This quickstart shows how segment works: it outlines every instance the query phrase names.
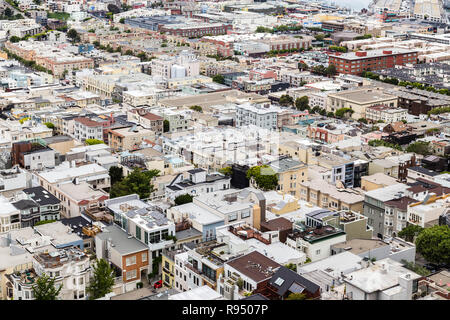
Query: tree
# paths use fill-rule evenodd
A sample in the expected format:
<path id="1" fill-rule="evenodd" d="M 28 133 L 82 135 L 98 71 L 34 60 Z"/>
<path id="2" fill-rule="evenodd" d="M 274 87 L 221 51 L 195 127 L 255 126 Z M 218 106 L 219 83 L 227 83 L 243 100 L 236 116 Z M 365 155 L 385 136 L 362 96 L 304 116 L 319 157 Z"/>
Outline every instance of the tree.
<path id="1" fill-rule="evenodd" d="M 86 145 L 93 145 L 100 144 L 104 144 L 104 141 L 97 139 L 86 139 L 85 141 Z"/>
<path id="2" fill-rule="evenodd" d="M 218 171 L 226 176 L 231 176 L 233 171 L 232 172 L 232 167 L 224 167 L 226 168 L 222 168 L 218 170 Z"/>
<path id="3" fill-rule="evenodd" d="M 406 241 L 413 242 L 415 236 L 418 236 L 423 230 L 423 228 L 417 225 L 409 225 L 401 230 L 398 234 L 399 237 L 406 240 Z"/>
<path id="4" fill-rule="evenodd" d="M 89 299 L 92 300 L 97 299 L 103 297 L 110 292 L 112 292 L 112 287 L 114 284 L 114 271 L 105 259 L 101 259 L 96 262 L 93 268 L 93 276 L 90 280 L 90 283 L 86 290 L 89 296 Z"/>
<path id="5" fill-rule="evenodd" d="M 119 23 L 124 24 L 125 22 L 125 18 L 121 18 L 119 21 Z"/>
<path id="6" fill-rule="evenodd" d="M 406 149 L 407 152 L 412 152 L 426 156 L 427 155 L 431 154 L 431 152 L 429 146 L 429 142 L 420 141 L 416 141 L 416 142 L 410 144 Z"/>
<path id="7" fill-rule="evenodd" d="M 111 185 L 113 185 L 117 182 L 119 182 L 123 180 L 123 169 L 122 167 L 112 166 L 109 170 L 109 175 L 111 179 Z"/>
<path id="8" fill-rule="evenodd" d="M 308 96 L 302 96 L 304 97 L 297 98 L 295 101 L 295 105 L 296 109 L 300 110 L 301 111 L 305 111 L 303 110 L 309 109 L 309 100 Z"/>
<path id="9" fill-rule="evenodd" d="M 361 123 L 367 124 L 368 123 L 366 118 L 359 118 L 357 121 Z"/>
<path id="10" fill-rule="evenodd" d="M 285 106 L 289 106 L 293 105 L 294 101 L 292 97 L 288 95 L 283 95 L 281 96 L 279 101 L 280 105 Z"/>
<path id="11" fill-rule="evenodd" d="M 191 106 L 190 109 L 198 112 L 202 112 L 203 110 L 201 106 L 195 105 L 193 106 Z"/>
<path id="12" fill-rule="evenodd" d="M 301 61 L 298 65 L 298 69 L 301 71 L 307 70 L 308 69 L 308 65 L 306 63 L 302 62 Z"/>
<path id="13" fill-rule="evenodd" d="M 9 38 L 9 41 L 13 43 L 15 43 L 21 41 L 21 38 L 17 36 L 13 36 Z"/>
<path id="14" fill-rule="evenodd" d="M 169 132 L 170 130 L 170 122 L 168 120 L 164 120 L 163 123 L 163 132 Z"/>
<path id="15" fill-rule="evenodd" d="M 278 179 L 277 175 L 274 170 L 267 165 L 261 166 L 255 166 L 251 168 L 247 171 L 246 175 L 248 179 L 253 179 L 258 187 L 259 188 L 265 191 L 277 189 L 276 188 L 278 184 Z"/>
<path id="16" fill-rule="evenodd" d="M 133 55 L 133 51 L 131 50 L 127 50 L 125 53 L 125 55 L 131 55 L 129 56 Z"/>
<path id="17" fill-rule="evenodd" d="M 306 294 L 302 293 L 290 293 L 288 297 L 287 296 L 286 300 L 305 300 L 306 298 Z"/>
<path id="18" fill-rule="evenodd" d="M 408 262 L 407 260 L 403 259 L 402 258 L 401 263 L 403 263 L 405 268 L 410 270 L 420 275 L 424 276 L 428 276 L 430 273 L 430 271 L 425 268 L 418 265 L 413 262 Z"/>
<path id="19" fill-rule="evenodd" d="M 418 236 L 415 243 L 417 250 L 427 261 L 439 264 L 441 263 L 450 264 L 450 227 L 447 225 L 437 225 L 430 228 L 425 228 Z"/>
<path id="20" fill-rule="evenodd" d="M 74 29 L 70 29 L 67 33 L 67 37 L 71 39 L 71 40 L 75 42 L 79 41 L 80 38 L 78 32 Z"/>
<path id="21" fill-rule="evenodd" d="M 319 41 L 323 41 L 325 37 L 325 35 L 323 34 L 318 34 L 314 36 L 315 38 L 315 40 Z"/>
<path id="22" fill-rule="evenodd" d="M 220 74 L 215 75 L 212 79 L 215 82 L 220 84 L 224 84 L 225 82 L 224 76 Z"/>
<path id="23" fill-rule="evenodd" d="M 13 15 L 13 11 L 8 7 L 7 6 L 3 13 L 3 15 L 7 17 L 11 17 Z"/>
<path id="24" fill-rule="evenodd" d="M 159 175 L 159 170 L 153 170 L 143 171 L 137 167 L 127 176 L 122 180 L 113 184 L 110 190 L 110 198 L 114 198 L 131 194 L 138 194 L 142 200 L 148 198 L 153 190 L 153 186 L 150 181 L 155 177 Z"/>
<path id="25" fill-rule="evenodd" d="M 45 274 L 43 274 L 36 280 L 36 284 L 32 287 L 32 291 L 34 296 L 36 300 L 57 300 L 57 298 L 61 289 L 62 289 L 62 285 L 60 285 L 58 289 L 56 289 L 55 284 L 55 279 L 50 277 Z"/>
<path id="26" fill-rule="evenodd" d="M 330 64 L 325 70 L 325 74 L 328 75 L 333 76 L 337 74 L 337 69 L 335 65 L 334 64 Z"/>
<path id="27" fill-rule="evenodd" d="M 290 263 L 286 265 L 285 266 L 285 267 L 295 272 L 297 272 L 297 266 L 294 264 Z"/>
<path id="28" fill-rule="evenodd" d="M 355 112 L 354 111 L 354 110 L 350 108 L 347 108 L 343 107 L 345 108 L 341 108 L 337 110 L 336 109 L 335 116 L 338 118 L 342 118 L 347 117 Z"/>
<path id="29" fill-rule="evenodd" d="M 114 14 L 120 13 L 120 8 L 116 5 L 112 4 L 108 4 L 107 8 L 109 12 L 112 12 Z"/>
<path id="30" fill-rule="evenodd" d="M 184 195 L 180 195 L 175 198 L 174 201 L 176 205 L 180 205 L 192 202 L 193 200 L 193 196 L 189 194 L 182 194 Z"/>
<path id="31" fill-rule="evenodd" d="M 314 66 L 312 70 L 312 72 L 317 74 L 324 75 L 326 71 L 326 68 L 322 65 L 317 65 L 319 66 Z"/>

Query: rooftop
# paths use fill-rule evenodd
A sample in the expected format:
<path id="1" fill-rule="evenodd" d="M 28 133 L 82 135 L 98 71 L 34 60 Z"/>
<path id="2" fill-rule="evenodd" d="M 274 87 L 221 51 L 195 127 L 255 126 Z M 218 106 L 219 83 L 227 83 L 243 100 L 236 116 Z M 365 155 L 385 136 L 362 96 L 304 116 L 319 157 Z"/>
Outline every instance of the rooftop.
<path id="1" fill-rule="evenodd" d="M 243 274 L 256 282 L 260 282 L 267 279 L 272 277 L 276 269 L 280 267 L 280 265 L 257 251 L 254 251 L 250 253 L 230 261 L 226 263 L 235 269 L 239 272 Z"/>
<path id="2" fill-rule="evenodd" d="M 104 241 L 110 241 L 113 246 L 115 251 L 116 251 L 123 256 L 126 255 L 146 250 L 148 250 L 147 246 L 133 237 L 128 237 L 128 234 L 119 227 L 115 225 L 110 225 L 101 233 L 95 236 Z"/>

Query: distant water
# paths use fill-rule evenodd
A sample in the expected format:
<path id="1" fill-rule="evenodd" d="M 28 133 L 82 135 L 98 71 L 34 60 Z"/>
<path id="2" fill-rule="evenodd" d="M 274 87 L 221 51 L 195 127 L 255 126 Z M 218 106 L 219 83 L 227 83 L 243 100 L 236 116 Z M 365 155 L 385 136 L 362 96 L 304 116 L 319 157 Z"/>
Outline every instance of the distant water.
<path id="1" fill-rule="evenodd" d="M 366 8 L 367 9 L 372 0 L 324 0 L 326 1 L 319 1 L 328 4 L 333 4 L 337 6 L 348 8 L 359 11 L 364 8 Z"/>

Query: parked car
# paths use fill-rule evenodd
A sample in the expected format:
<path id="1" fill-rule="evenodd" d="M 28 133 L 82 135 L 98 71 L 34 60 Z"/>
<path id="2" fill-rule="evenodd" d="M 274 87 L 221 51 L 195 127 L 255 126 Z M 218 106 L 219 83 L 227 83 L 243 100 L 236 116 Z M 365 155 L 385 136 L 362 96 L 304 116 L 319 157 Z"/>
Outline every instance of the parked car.
<path id="1" fill-rule="evenodd" d="M 157 289 L 162 287 L 162 280 L 158 280 L 160 281 L 155 282 L 153 286 L 154 289 Z"/>

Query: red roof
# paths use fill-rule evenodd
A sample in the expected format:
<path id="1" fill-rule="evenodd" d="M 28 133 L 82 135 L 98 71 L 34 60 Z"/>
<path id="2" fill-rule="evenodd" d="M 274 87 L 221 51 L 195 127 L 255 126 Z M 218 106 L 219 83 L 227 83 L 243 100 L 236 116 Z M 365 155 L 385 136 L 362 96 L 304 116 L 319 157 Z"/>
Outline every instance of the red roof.
<path id="1" fill-rule="evenodd" d="M 82 117 L 78 117 L 73 120 L 81 123 L 86 126 L 91 127 L 97 127 L 102 126 L 102 124 L 92 120 L 88 118 Z"/>

